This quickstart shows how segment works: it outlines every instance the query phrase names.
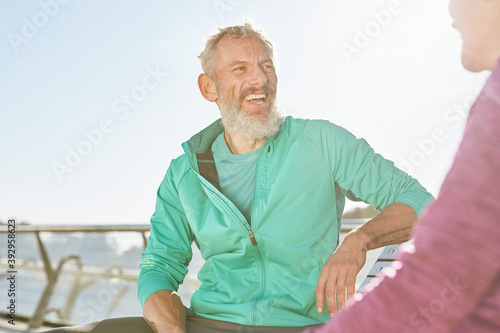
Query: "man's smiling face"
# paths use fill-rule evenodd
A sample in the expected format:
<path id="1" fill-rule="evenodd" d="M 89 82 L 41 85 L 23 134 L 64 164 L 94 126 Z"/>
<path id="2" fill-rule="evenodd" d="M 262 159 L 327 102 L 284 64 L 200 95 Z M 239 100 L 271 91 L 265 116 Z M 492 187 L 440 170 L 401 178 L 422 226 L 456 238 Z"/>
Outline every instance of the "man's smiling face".
<path id="1" fill-rule="evenodd" d="M 273 118 L 277 86 L 277 77 L 269 49 L 265 43 L 254 37 L 240 37 L 226 36 L 218 42 L 214 56 L 215 60 L 214 77 L 217 88 L 217 97 L 216 102 L 221 111 L 224 123 L 228 115 L 246 118 L 249 127 L 264 125 Z"/>
<path id="2" fill-rule="evenodd" d="M 218 42 L 215 54 L 216 59 L 214 72 L 218 90 L 218 93 L 232 99 L 237 98 L 241 106 L 241 110 L 256 117 L 263 117 L 275 98 L 277 86 L 277 77 L 272 59 L 268 47 L 262 41 L 257 38 L 251 37 L 242 37 L 236 38 L 232 36 L 228 36 L 223 38 Z"/>

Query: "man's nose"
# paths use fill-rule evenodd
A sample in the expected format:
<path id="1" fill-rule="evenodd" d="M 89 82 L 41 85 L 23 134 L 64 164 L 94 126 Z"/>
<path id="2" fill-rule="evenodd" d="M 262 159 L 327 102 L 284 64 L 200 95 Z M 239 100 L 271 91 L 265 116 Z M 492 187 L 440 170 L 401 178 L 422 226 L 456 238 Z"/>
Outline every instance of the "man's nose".
<path id="1" fill-rule="evenodd" d="M 251 71 L 250 76 L 251 74 L 249 83 L 253 86 L 261 87 L 267 84 L 268 80 L 267 76 L 263 69 L 259 66 L 257 66 Z"/>

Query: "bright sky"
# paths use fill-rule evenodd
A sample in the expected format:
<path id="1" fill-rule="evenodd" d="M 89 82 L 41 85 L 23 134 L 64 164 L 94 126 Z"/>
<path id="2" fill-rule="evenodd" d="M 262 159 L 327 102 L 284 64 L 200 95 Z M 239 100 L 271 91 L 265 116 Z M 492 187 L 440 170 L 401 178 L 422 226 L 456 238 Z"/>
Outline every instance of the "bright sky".
<path id="1" fill-rule="evenodd" d="M 64 0 L 16 1 L 0 0 L 0 221 L 12 217 L 35 224 L 147 223 L 154 210 L 156 191 L 171 160 L 183 152 L 179 145 L 220 116 L 216 106 L 204 100 L 198 90 L 196 81 L 201 69 L 197 57 L 205 37 L 217 27 L 238 23 L 248 16 L 265 29 L 277 48 L 279 88 L 279 103 L 284 113 L 297 117 L 328 119 L 367 139 L 374 149 L 414 176 L 435 195 L 449 167 L 462 134 L 466 113 L 488 73 L 470 74 L 460 66 L 460 36 L 452 29 L 446 0 L 338 0 L 334 1 L 246 0 L 173 1 L 155 0 Z"/>

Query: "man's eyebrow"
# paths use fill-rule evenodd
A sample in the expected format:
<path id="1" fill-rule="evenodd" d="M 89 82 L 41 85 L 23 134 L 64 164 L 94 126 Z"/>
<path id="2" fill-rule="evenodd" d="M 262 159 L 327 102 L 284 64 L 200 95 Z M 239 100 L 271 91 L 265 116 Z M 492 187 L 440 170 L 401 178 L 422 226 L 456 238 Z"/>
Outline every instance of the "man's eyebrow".
<path id="1" fill-rule="evenodd" d="M 268 58 L 264 59 L 264 60 L 260 62 L 260 64 L 269 63 L 273 63 L 273 60 L 271 58 Z"/>
<path id="2" fill-rule="evenodd" d="M 236 60 L 232 62 L 231 62 L 228 67 L 232 67 L 238 65 L 246 65 L 250 63 L 250 62 L 242 60 Z M 267 58 L 258 63 L 261 65 L 265 63 L 273 63 L 272 59 L 271 58 Z"/>
<path id="3" fill-rule="evenodd" d="M 229 65 L 229 67 L 232 67 L 238 65 L 244 65 L 249 63 L 249 62 L 241 60 L 236 60 L 232 62 Z"/>

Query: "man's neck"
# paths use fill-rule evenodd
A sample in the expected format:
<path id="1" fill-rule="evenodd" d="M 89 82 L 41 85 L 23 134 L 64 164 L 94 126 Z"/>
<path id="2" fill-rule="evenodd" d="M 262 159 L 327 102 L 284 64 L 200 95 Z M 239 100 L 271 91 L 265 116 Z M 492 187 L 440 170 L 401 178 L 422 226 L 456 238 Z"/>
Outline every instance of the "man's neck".
<path id="1" fill-rule="evenodd" d="M 229 149 L 232 154 L 245 154 L 253 151 L 263 146 L 267 138 L 257 139 L 253 139 L 237 133 L 227 130 L 226 129 L 224 136 L 225 142 Z"/>

